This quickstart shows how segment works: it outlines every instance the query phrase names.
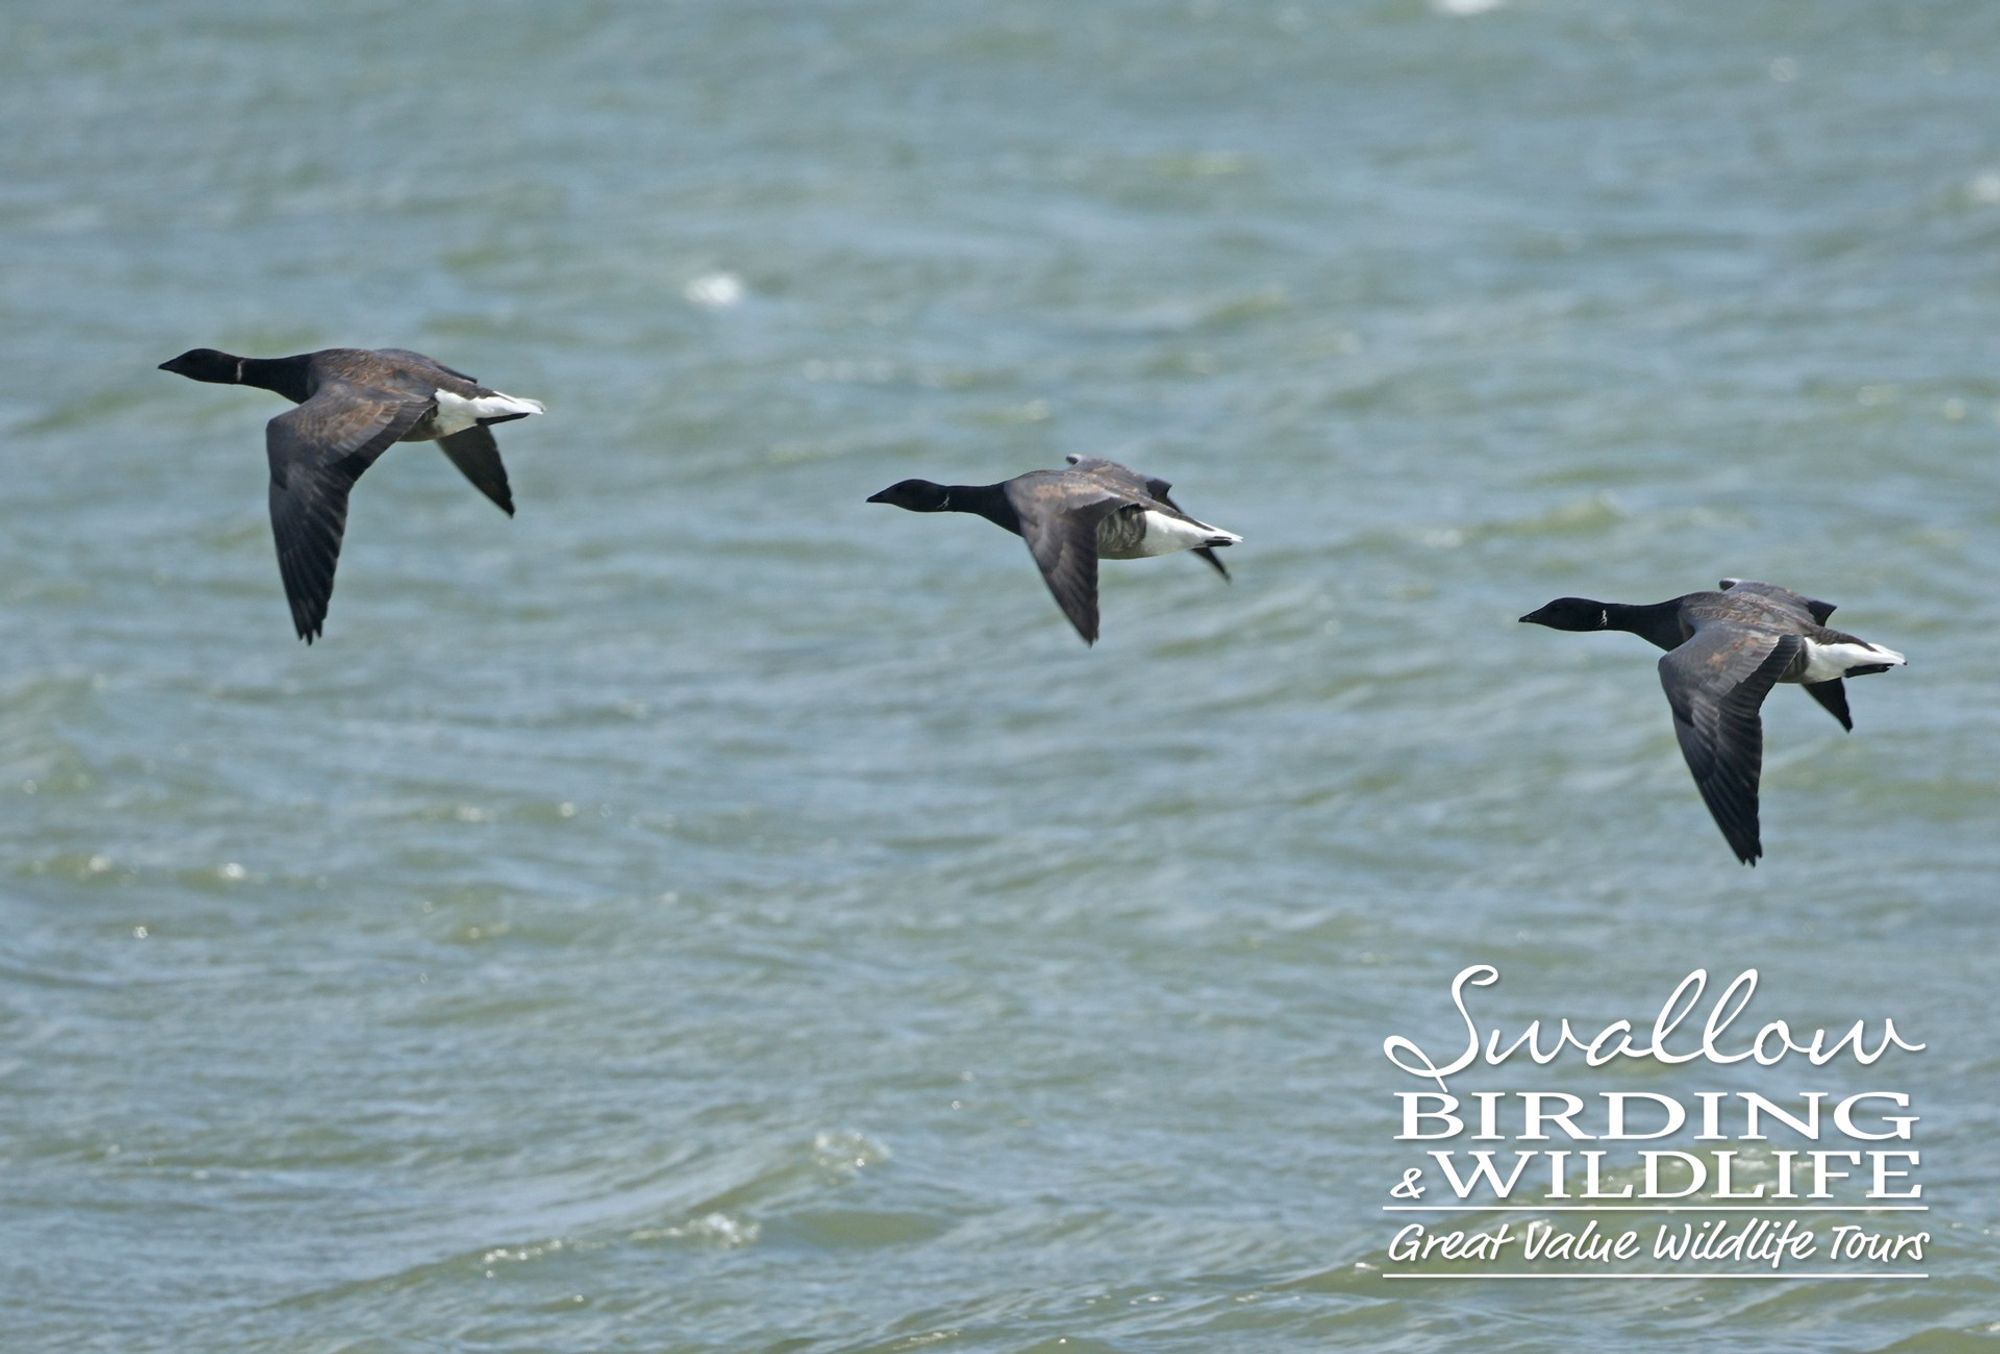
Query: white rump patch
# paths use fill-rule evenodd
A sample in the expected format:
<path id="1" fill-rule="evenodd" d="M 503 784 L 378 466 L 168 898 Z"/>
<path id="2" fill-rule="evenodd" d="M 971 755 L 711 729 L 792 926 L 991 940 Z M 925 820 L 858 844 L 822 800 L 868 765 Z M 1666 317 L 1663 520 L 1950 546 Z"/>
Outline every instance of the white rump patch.
<path id="1" fill-rule="evenodd" d="M 435 423 L 440 437 L 449 436 L 477 425 L 481 420 L 511 416 L 537 415 L 546 411 L 542 402 L 497 392 L 470 400 L 439 388 L 435 393 L 437 408 Z"/>
<path id="2" fill-rule="evenodd" d="M 1146 531 L 1139 551 L 1144 557 L 1198 548 L 1212 544 L 1233 544 L 1241 542 L 1241 536 L 1205 524 L 1147 510 L 1145 514 Z"/>
<path id="3" fill-rule="evenodd" d="M 1807 666 L 1800 680 L 1809 684 L 1835 680 L 1854 667 L 1889 665 L 1894 666 L 1906 665 L 1907 660 L 1902 654 L 1863 642 L 1820 645 L 1807 639 Z"/>

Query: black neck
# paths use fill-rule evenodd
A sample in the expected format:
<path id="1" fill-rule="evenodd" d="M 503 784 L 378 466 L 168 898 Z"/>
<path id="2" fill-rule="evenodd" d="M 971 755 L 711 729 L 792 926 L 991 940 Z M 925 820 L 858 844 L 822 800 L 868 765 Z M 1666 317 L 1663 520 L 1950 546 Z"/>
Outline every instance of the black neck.
<path id="1" fill-rule="evenodd" d="M 1020 523 L 1018 514 L 1007 497 L 1003 483 L 979 486 L 963 485 L 945 486 L 947 500 L 943 510 L 976 514 L 1016 534 L 1020 534 Z"/>
<path id="2" fill-rule="evenodd" d="M 272 391 L 296 402 L 303 402 L 311 393 L 309 379 L 309 356 L 297 356 L 276 359 L 238 358 L 240 383 Z"/>
<path id="3" fill-rule="evenodd" d="M 1679 599 L 1648 605 L 1603 604 L 1607 628 L 1633 633 L 1664 649 L 1670 650 L 1679 646 L 1687 636 L 1679 616 Z"/>

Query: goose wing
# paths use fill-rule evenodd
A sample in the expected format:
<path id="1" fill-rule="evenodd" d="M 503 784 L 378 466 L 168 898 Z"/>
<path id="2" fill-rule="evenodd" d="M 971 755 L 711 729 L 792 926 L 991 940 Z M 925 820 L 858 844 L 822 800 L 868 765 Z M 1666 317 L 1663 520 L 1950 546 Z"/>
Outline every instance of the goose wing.
<path id="1" fill-rule="evenodd" d="M 1004 490 L 1019 519 L 1022 534 L 1053 597 L 1087 644 L 1094 644 L 1099 635 L 1097 530 L 1100 522 L 1111 513 L 1141 502 L 1082 475 L 1051 474 L 1023 476 L 1007 483 Z"/>
<path id="2" fill-rule="evenodd" d="M 310 643 L 322 633 L 343 534 L 350 488 L 384 451 L 434 409 L 432 400 L 339 380 L 324 381 L 313 397 L 267 423 L 267 452 L 271 475 L 269 503 L 280 569 L 299 637 Z"/>
<path id="3" fill-rule="evenodd" d="M 486 426 L 477 425 L 439 440 L 439 447 L 467 479 L 510 517 L 515 513 L 508 477 L 493 435 Z"/>
<path id="4" fill-rule="evenodd" d="M 1777 585 L 1755 581 L 1731 578 L 1720 580 L 1719 587 L 1726 591 L 1736 591 L 1764 598 L 1793 613 L 1800 618 L 1823 626 L 1832 613 L 1837 609 L 1836 605 L 1808 597 Z"/>
<path id="5" fill-rule="evenodd" d="M 1662 684 L 1672 709 L 1679 743 L 1696 783 L 1717 824 L 1741 861 L 1752 866 L 1762 853 L 1759 828 L 1758 795 L 1762 753 L 1761 704 L 1778 678 L 1801 656 L 1803 638 L 1713 622 L 1658 661 Z"/>
<path id="6" fill-rule="evenodd" d="M 1164 501 L 1164 496 L 1171 486 L 1167 481 L 1145 476 L 1120 463 L 1103 458 L 1069 454 L 1065 459 L 1076 473 L 1092 476 L 1120 492 L 1141 498 L 1150 497 Z"/>
<path id="7" fill-rule="evenodd" d="M 412 350 L 397 348 L 376 349 L 378 356 L 386 357 L 423 371 L 439 372 L 477 386 L 477 378 L 448 366 L 425 354 Z"/>
<path id="8" fill-rule="evenodd" d="M 1844 682 L 1840 677 L 1826 682 L 1802 684 L 1805 691 L 1810 695 L 1838 721 L 1846 731 L 1852 732 L 1853 724 L 1845 695 Z"/>
<path id="9" fill-rule="evenodd" d="M 1836 606 L 1772 584 L 1739 579 L 1722 579 L 1719 586 L 1726 591 L 1746 593 L 1768 600 L 1799 622 L 1824 626 Z M 1837 678 L 1828 682 L 1803 685 L 1805 690 L 1849 732 L 1853 726 L 1842 681 Z"/>

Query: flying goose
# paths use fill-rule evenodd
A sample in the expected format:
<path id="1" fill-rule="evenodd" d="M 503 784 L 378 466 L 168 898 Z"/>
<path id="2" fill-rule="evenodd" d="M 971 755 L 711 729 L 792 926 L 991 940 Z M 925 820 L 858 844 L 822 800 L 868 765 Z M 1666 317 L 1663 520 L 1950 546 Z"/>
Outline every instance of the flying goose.
<path id="1" fill-rule="evenodd" d="M 1619 630 L 1635 633 L 1667 652 L 1658 665 L 1683 755 L 1714 818 L 1740 861 L 1753 867 L 1761 854 L 1758 794 L 1762 752 L 1761 705 L 1775 682 L 1799 683 L 1849 731 L 1852 727 L 1843 678 L 1884 672 L 1907 662 L 1903 655 L 1825 626 L 1835 606 L 1768 583 L 1724 578 L 1716 592 L 1699 592 L 1651 605 L 1625 605 L 1573 597 L 1558 598 L 1519 620 L 1572 631 Z"/>
<path id="2" fill-rule="evenodd" d="M 915 512 L 964 512 L 978 515 L 1024 538 L 1054 598 L 1088 645 L 1098 639 L 1097 565 L 1099 558 L 1132 559 L 1192 549 L 1227 579 L 1229 573 L 1213 550 L 1240 543 L 1241 537 L 1188 516 L 1170 497 L 1171 484 L 1105 459 L 1070 455 L 1068 469 L 1034 471 L 991 485 L 941 485 L 922 479 L 906 479 L 869 497 L 868 502 L 886 503 Z"/>
<path id="3" fill-rule="evenodd" d="M 298 636 L 309 644 L 323 633 L 352 485 L 394 441 L 434 441 L 476 487 L 511 517 L 514 510 L 508 479 L 489 425 L 542 413 L 544 405 L 484 387 L 469 376 L 410 349 L 332 349 L 273 359 L 249 358 L 200 347 L 160 364 L 160 368 L 201 382 L 255 386 L 282 395 L 297 406 L 267 423 L 267 451 L 271 474 L 269 504 L 281 572 Z"/>

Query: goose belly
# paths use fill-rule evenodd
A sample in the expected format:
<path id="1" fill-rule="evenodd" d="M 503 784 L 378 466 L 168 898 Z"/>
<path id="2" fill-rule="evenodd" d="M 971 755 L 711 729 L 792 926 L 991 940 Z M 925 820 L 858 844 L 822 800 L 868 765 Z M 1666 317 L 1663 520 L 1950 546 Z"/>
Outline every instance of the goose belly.
<path id="1" fill-rule="evenodd" d="M 1229 534 L 1205 525 L 1147 509 L 1140 511 L 1124 511 L 1112 514 L 1101 521 L 1098 528 L 1098 552 L 1101 558 L 1130 559 L 1161 555 L 1200 547 Z"/>

